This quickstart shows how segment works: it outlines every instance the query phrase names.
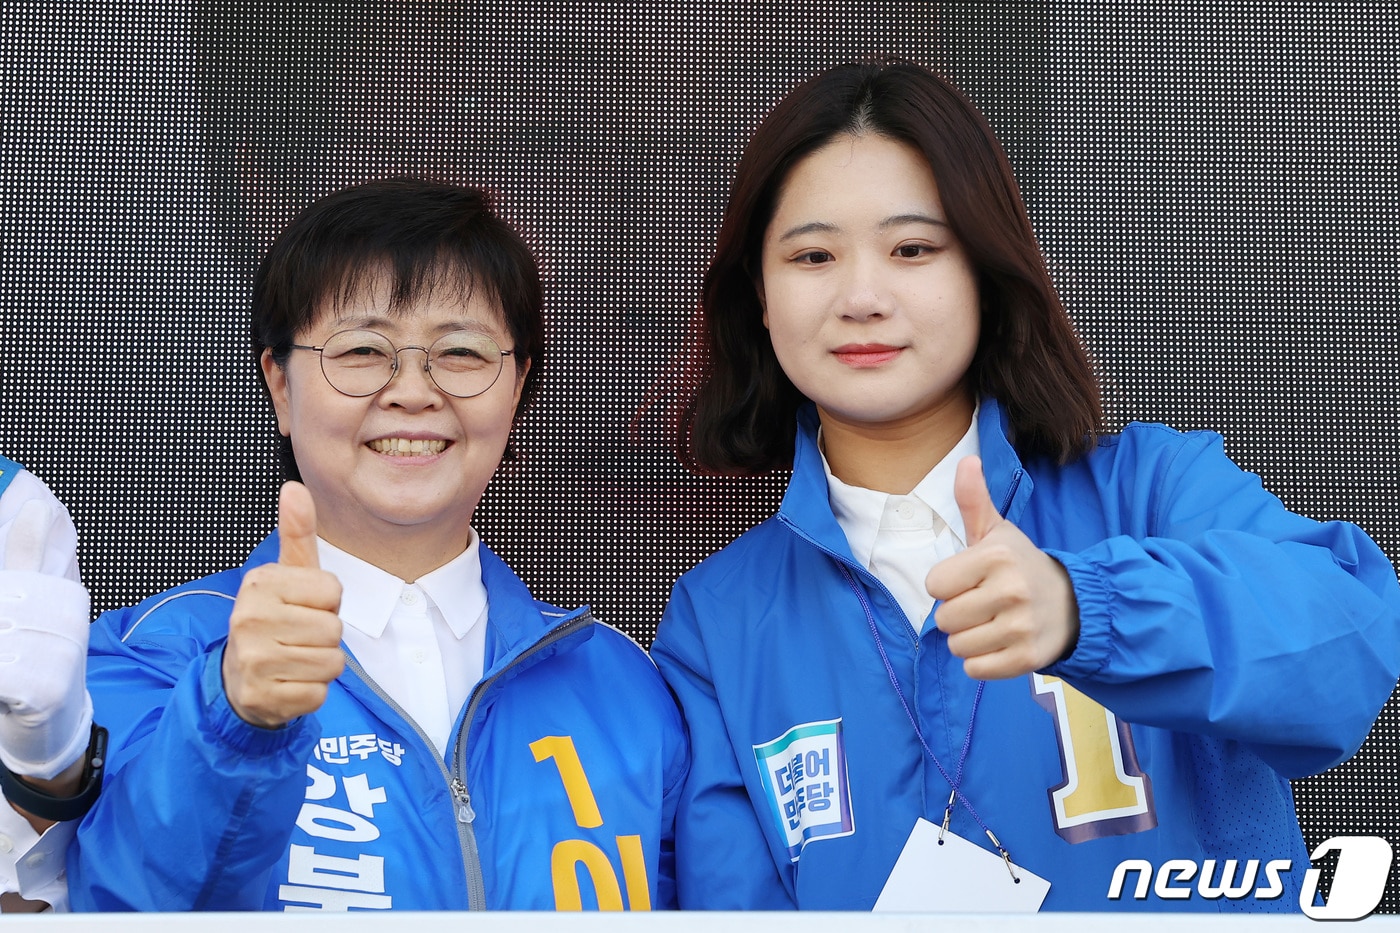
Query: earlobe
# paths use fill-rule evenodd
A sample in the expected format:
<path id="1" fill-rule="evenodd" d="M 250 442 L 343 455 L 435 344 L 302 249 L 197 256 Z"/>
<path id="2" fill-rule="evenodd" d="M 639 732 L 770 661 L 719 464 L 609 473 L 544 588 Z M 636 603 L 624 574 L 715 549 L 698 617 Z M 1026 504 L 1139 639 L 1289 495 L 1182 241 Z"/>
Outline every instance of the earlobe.
<path id="1" fill-rule="evenodd" d="M 765 329 L 769 329 L 769 323 L 765 292 L 762 279 L 755 279 L 754 285 L 757 301 L 762 311 L 761 320 Z"/>
<path id="2" fill-rule="evenodd" d="M 270 349 L 264 348 L 259 361 L 274 409 L 279 431 L 282 436 L 290 437 L 290 401 L 285 369 L 275 360 Z"/>

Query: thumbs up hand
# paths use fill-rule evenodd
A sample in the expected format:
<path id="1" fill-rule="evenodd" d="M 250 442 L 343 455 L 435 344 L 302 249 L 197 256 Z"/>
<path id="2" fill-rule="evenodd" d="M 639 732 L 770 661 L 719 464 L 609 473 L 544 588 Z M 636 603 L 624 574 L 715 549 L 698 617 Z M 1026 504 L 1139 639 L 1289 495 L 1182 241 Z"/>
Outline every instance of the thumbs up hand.
<path id="1" fill-rule="evenodd" d="M 1060 563 L 1035 546 L 1017 526 L 1000 515 L 991 499 L 978 457 L 967 457 L 958 464 L 954 492 L 968 535 L 967 549 L 936 564 L 926 577 L 927 592 L 942 602 L 935 611 L 935 623 L 948 637 L 949 651 L 964 659 L 964 671 L 973 679 L 996 679 L 1016 677 L 1047 667 L 1068 653 L 1078 639 L 1079 625 L 1078 608 L 1068 573 Z"/>
<path id="2" fill-rule="evenodd" d="M 247 723 L 273 729 L 320 708 L 327 695 L 327 687 L 343 670 L 344 658 L 339 646 L 343 624 L 337 614 L 341 597 L 341 585 L 334 575 L 320 569 L 317 554 L 315 508 L 307 488 L 291 481 L 283 486 L 279 501 L 279 560 L 252 569 L 244 576 L 229 623 L 229 635 L 222 661 L 223 687 L 233 709 Z"/>
<path id="3" fill-rule="evenodd" d="M 92 708 L 85 689 L 85 667 L 89 622 L 89 594 L 78 581 L 43 571 L 71 563 L 72 545 L 51 546 L 51 542 L 72 541 L 74 534 L 66 512 L 48 490 L 31 477 L 11 493 L 23 501 L 11 521 L 0 527 L 4 542 L 0 568 L 0 760 L 14 773 L 44 780 L 55 779 L 81 758 L 88 742 Z M 58 550 L 61 559 L 53 560 L 52 550 Z M 61 796 L 69 791 L 53 788 Z"/>

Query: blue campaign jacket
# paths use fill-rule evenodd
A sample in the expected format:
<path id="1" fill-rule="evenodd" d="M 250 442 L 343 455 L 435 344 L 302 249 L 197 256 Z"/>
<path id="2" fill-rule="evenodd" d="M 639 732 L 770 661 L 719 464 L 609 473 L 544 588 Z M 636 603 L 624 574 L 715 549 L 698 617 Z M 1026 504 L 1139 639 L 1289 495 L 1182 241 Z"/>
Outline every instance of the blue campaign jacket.
<path id="1" fill-rule="evenodd" d="M 1349 523 L 1318 523 L 1294 514 L 1225 456 L 1219 436 L 1136 423 L 1069 465 L 1020 461 L 1007 439 L 999 405 L 987 399 L 979 417 L 981 450 L 991 495 L 1003 514 L 1068 569 L 1078 602 L 1082 631 L 1072 655 L 1042 673 L 986 684 L 964 766 L 962 792 L 1018 863 L 1053 883 L 1042 909 L 1299 910 L 1299 887 L 1309 863 L 1295 816 L 1288 778 L 1312 774 L 1348 758 L 1360 745 L 1400 674 L 1400 591 L 1392 565 L 1365 534 Z M 870 909 L 920 815 L 940 825 L 951 787 L 920 747 L 910 716 L 950 775 L 956 772 L 976 689 L 931 621 L 920 638 L 886 588 L 855 561 L 830 507 L 811 406 L 801 414 L 793 476 L 779 512 L 679 579 L 653 646 L 653 657 L 680 700 L 692 738 L 693 763 L 677 817 L 677 871 L 681 907 Z M 1153 887 L 1139 901 L 1137 880 L 1172 859 L 1192 860 L 1202 870 L 1163 900 Z M 965 808 L 957 806 L 950 829 L 989 850 L 991 844 Z M 1120 880 L 1120 897 L 1108 899 L 1117 865 L 1129 859 L 1143 860 Z M 1272 885 L 1267 862 L 1291 862 Z M 900 689 L 896 691 L 876 643 L 873 624 Z M 1213 896 L 1229 871 L 1236 894 Z"/>
<path id="2" fill-rule="evenodd" d="M 688 754 L 679 711 L 646 655 L 624 635 L 593 621 L 586 609 L 567 614 L 532 599 L 522 582 L 483 545 L 480 560 L 489 602 L 486 673 L 457 717 L 455 747 L 445 763 L 425 736 L 368 680 L 352 657 L 320 710 L 277 731 L 251 727 L 234 714 L 222 690 L 221 657 L 234 598 L 246 569 L 276 558 L 275 536 L 256 548 L 245 566 L 173 589 L 133 608 L 107 613 L 93 625 L 88 678 L 98 718 L 111 732 L 107 779 L 99 802 L 84 821 L 69 857 L 73 909 L 553 909 L 558 907 L 668 907 L 675 903 L 671 825 Z"/>

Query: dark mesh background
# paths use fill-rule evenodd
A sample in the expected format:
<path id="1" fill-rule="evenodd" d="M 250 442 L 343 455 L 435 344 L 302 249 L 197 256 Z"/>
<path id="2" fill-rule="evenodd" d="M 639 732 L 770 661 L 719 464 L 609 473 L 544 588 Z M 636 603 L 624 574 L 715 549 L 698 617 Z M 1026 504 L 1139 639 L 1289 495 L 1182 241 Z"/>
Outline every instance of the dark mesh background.
<path id="1" fill-rule="evenodd" d="M 0 224 L 0 448 L 47 480 L 75 513 L 96 610 L 106 610 L 235 563 L 272 527 L 276 479 L 272 422 L 258 395 L 243 323 L 252 264 L 292 211 L 323 192 L 363 179 L 408 171 L 491 186 L 546 265 L 552 344 L 543 397 L 521 434 L 527 459 L 495 480 L 477 527 L 543 598 L 566 605 L 590 601 L 604 618 L 648 643 L 674 576 L 774 508 L 783 482 L 698 480 L 682 472 L 665 452 L 628 442 L 628 422 L 682 337 L 736 158 L 751 126 L 784 91 L 822 66 L 869 52 L 897 52 L 943 68 L 981 105 L 1006 142 L 1061 288 L 1100 365 L 1115 422 L 1136 418 L 1221 430 L 1231 453 L 1297 511 L 1361 523 L 1395 559 L 1400 553 L 1393 492 L 1397 477 L 1395 313 L 1400 304 L 1400 14 L 1395 3 L 976 3 L 738 0 L 629 4 L 573 0 L 521 2 L 238 2 L 183 5 L 143 0 L 67 5 L 11 0 L 0 14 Z M 1339 833 L 1380 834 L 1400 843 L 1399 717 L 1393 702 L 1354 761 L 1298 786 L 1299 809 L 1310 844 Z M 1382 909 L 1400 911 L 1394 882 Z"/>

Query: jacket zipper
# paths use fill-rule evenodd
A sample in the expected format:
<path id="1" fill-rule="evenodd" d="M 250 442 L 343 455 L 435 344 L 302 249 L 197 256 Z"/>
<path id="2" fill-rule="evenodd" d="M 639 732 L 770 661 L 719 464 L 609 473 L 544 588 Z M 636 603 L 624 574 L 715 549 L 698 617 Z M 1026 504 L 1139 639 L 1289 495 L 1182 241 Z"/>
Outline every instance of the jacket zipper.
<path id="1" fill-rule="evenodd" d="M 590 612 L 586 611 L 566 620 L 537 641 L 490 678 L 482 681 L 472 690 L 455 745 L 454 763 L 449 786 L 456 803 L 456 816 L 463 847 L 470 910 L 486 910 L 485 886 L 478 848 L 472 824 L 476 816 L 466 778 L 468 739 L 476 712 L 487 690 L 504 675 L 537 653 L 564 638 L 592 624 L 594 620 Z"/>
<path id="2" fill-rule="evenodd" d="M 584 612 L 569 619 L 548 633 L 520 654 L 492 677 L 477 684 L 469 698 L 467 710 L 456 736 L 454 762 L 451 772 L 438 755 L 433 755 L 455 804 L 455 814 L 468 897 L 468 909 L 474 911 L 486 910 L 484 878 L 473 823 L 476 815 L 466 781 L 466 740 L 470 732 L 470 725 L 485 691 L 502 676 L 539 651 L 593 623 L 591 612 Z M 367 674 L 356 659 L 346 651 L 347 666 L 382 700 L 411 726 L 426 748 L 435 750 L 435 745 L 416 722 Z"/>

